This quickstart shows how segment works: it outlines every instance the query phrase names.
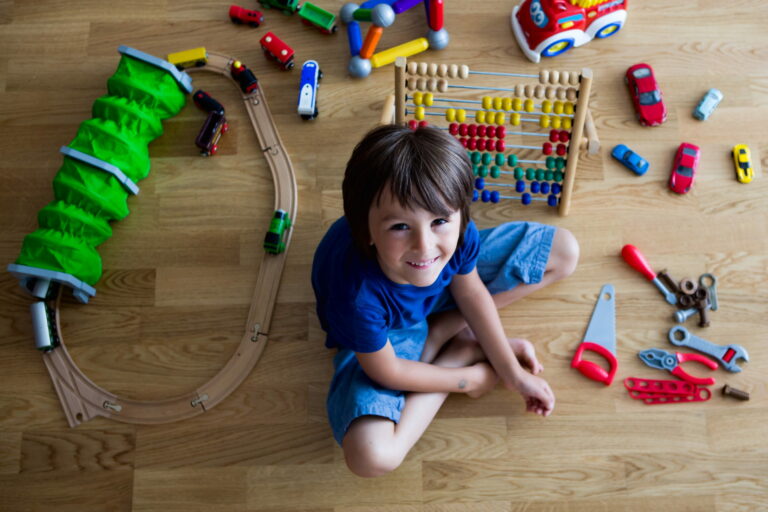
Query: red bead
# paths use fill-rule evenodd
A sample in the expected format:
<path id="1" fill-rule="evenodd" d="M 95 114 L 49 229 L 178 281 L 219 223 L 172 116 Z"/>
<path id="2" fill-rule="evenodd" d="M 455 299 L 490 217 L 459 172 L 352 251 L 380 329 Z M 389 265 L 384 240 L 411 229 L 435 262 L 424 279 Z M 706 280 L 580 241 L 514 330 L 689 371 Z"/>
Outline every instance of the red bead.
<path id="1" fill-rule="evenodd" d="M 562 156 L 566 154 L 567 150 L 567 149 L 565 144 L 559 144 L 557 145 L 557 149 L 556 151 L 559 156 Z"/>
<path id="2" fill-rule="evenodd" d="M 410 120 L 409 119 L 408 124 L 409 129 L 414 130 L 416 130 L 417 125 L 417 121 L 415 120 Z"/>
<path id="3" fill-rule="evenodd" d="M 471 137 L 468 141 L 467 149 L 473 150 L 477 149 L 477 143 L 476 139 L 472 138 Z"/>
<path id="4" fill-rule="evenodd" d="M 453 122 L 449 124 L 449 133 L 452 135 L 457 135 L 459 131 L 459 127 L 457 123 Z"/>
<path id="5" fill-rule="evenodd" d="M 468 125 L 465 123 L 461 123 L 459 126 L 459 132 L 461 136 L 466 136 L 468 133 Z"/>
<path id="6" fill-rule="evenodd" d="M 486 125 L 479 125 L 477 131 L 477 135 L 481 137 L 485 137 L 486 135 Z"/>
<path id="7" fill-rule="evenodd" d="M 506 132 L 505 126 L 501 126 L 501 125 L 496 127 L 496 137 L 500 139 L 504 139 Z"/>
<path id="8" fill-rule="evenodd" d="M 542 151 L 545 155 L 549 155 L 552 153 L 553 149 L 552 144 L 549 142 L 545 142 L 542 147 Z"/>
<path id="9" fill-rule="evenodd" d="M 562 130 L 560 133 L 559 140 L 562 142 L 568 142 L 570 138 L 570 135 L 568 131 L 566 130 Z"/>
<path id="10" fill-rule="evenodd" d="M 463 137 L 459 139 L 459 140 L 463 147 L 467 148 L 468 146 L 468 139 L 465 137 Z"/>
<path id="11" fill-rule="evenodd" d="M 494 138 L 496 135 L 496 126 L 492 125 L 489 125 L 486 130 L 486 136 L 489 138 Z"/>
<path id="12" fill-rule="evenodd" d="M 477 139 L 477 143 L 476 145 L 478 150 L 483 151 L 486 149 L 486 139 L 479 138 Z"/>
<path id="13" fill-rule="evenodd" d="M 497 139 L 495 143 L 496 151 L 499 152 L 503 152 L 505 149 L 505 143 L 503 139 Z"/>
<path id="14" fill-rule="evenodd" d="M 475 124 L 470 124 L 468 127 L 468 134 L 473 137 L 477 135 L 477 125 Z"/>
<path id="15" fill-rule="evenodd" d="M 552 142 L 557 142 L 559 139 L 559 134 L 558 130 L 554 130 L 554 129 L 550 131 L 550 135 L 549 140 Z"/>
<path id="16" fill-rule="evenodd" d="M 418 126 L 422 128 L 428 126 L 428 122 L 425 120 L 423 120 L 419 122 Z"/>

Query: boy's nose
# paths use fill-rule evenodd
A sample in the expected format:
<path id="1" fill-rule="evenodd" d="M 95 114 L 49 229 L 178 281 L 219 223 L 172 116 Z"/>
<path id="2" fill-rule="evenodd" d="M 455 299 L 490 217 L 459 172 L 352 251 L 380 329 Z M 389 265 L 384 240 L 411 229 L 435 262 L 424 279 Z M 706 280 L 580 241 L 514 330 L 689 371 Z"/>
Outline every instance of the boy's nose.
<path id="1" fill-rule="evenodd" d="M 430 230 L 418 230 L 414 235 L 414 249 L 422 252 L 428 249 L 431 244 L 432 234 Z"/>

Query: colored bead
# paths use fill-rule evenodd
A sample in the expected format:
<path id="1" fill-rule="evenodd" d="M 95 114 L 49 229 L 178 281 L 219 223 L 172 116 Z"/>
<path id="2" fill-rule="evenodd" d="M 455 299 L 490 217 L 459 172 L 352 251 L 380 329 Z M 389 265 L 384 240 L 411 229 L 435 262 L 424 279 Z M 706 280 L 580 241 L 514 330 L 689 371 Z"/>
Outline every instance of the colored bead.
<path id="1" fill-rule="evenodd" d="M 489 165 L 492 163 L 493 159 L 493 155 L 490 153 L 485 152 L 487 153 L 482 153 L 482 163 L 485 165 Z"/>
<path id="2" fill-rule="evenodd" d="M 472 201 L 475 202 L 479 199 L 479 195 L 477 190 L 473 190 L 473 192 Z"/>
<path id="3" fill-rule="evenodd" d="M 540 181 L 544 179 L 545 175 L 544 177 L 545 170 L 543 169 L 537 169 L 536 172 L 536 177 L 535 179 Z"/>
<path id="4" fill-rule="evenodd" d="M 554 207 L 557 206 L 558 201 L 557 196 L 553 195 L 549 195 L 548 198 L 547 202 L 548 206 Z"/>
<path id="5" fill-rule="evenodd" d="M 476 118 L 476 122 L 481 123 L 485 123 L 486 119 L 486 112 L 481 110 L 477 112 L 475 118 Z"/>
<path id="6" fill-rule="evenodd" d="M 459 139 L 460 142 L 464 148 L 468 148 L 468 139 L 464 137 L 463 137 Z"/>
<path id="7" fill-rule="evenodd" d="M 492 108 L 492 104 L 493 100 L 490 96 L 483 96 L 482 99 L 482 108 L 489 110 Z"/>
<path id="8" fill-rule="evenodd" d="M 540 192 L 543 194 L 549 194 L 550 190 L 550 185 L 549 183 L 545 181 L 540 184 Z"/>
<path id="9" fill-rule="evenodd" d="M 561 190 L 561 185 L 558 183 L 554 183 L 551 187 L 551 191 L 553 195 L 557 195 L 560 194 Z"/>
<path id="10" fill-rule="evenodd" d="M 447 110 L 446 108 L 445 116 L 447 121 L 452 122 L 456 120 L 456 112 L 454 108 L 448 108 Z"/>
<path id="11" fill-rule="evenodd" d="M 486 140 L 487 139 L 477 139 L 477 149 L 481 151 L 485 151 L 487 147 Z"/>
<path id="12" fill-rule="evenodd" d="M 512 105 L 512 109 L 516 111 L 521 111 L 522 109 L 523 103 L 521 98 L 517 97 L 513 99 Z"/>
<path id="13" fill-rule="evenodd" d="M 552 102 L 548 100 L 544 100 L 542 103 L 542 112 L 548 114 L 552 112 Z"/>
<path id="14" fill-rule="evenodd" d="M 412 98 L 415 105 L 421 105 L 423 101 L 423 93 L 419 91 L 417 91 L 413 93 Z"/>
<path id="15" fill-rule="evenodd" d="M 559 129 L 562 125 L 562 118 L 558 117 L 554 117 L 551 121 L 551 124 L 554 128 Z M 544 117 L 546 116 L 541 116 Z"/>
<path id="16" fill-rule="evenodd" d="M 549 142 L 545 142 L 542 146 L 542 152 L 546 155 L 551 155 L 552 153 L 553 148 L 551 143 Z"/>
<path id="17" fill-rule="evenodd" d="M 500 199 L 500 195 L 498 191 L 491 191 L 490 198 L 491 202 L 494 203 L 498 203 Z"/>
<path id="18" fill-rule="evenodd" d="M 502 153 L 497 153 L 495 156 L 495 164 L 498 166 L 504 166 L 506 162 L 506 158 L 504 154 Z"/>
<path id="19" fill-rule="evenodd" d="M 509 168 L 510 167 L 514 167 L 517 165 L 518 159 L 516 154 L 510 154 L 507 159 Z"/>
<path id="20" fill-rule="evenodd" d="M 479 174 L 479 165 L 473 165 L 473 174 L 474 176 L 478 176 Z"/>
<path id="21" fill-rule="evenodd" d="M 433 93 L 429 92 L 428 92 L 424 94 L 424 104 L 427 106 L 431 106 L 433 105 L 434 97 Z"/>
<path id="22" fill-rule="evenodd" d="M 487 177 L 489 173 L 489 170 L 487 166 L 485 165 L 481 165 L 479 168 L 479 173 L 478 173 L 480 177 Z"/>
<path id="23" fill-rule="evenodd" d="M 526 112 L 530 113 L 534 111 L 534 104 L 533 100 L 529 98 L 525 100 L 524 104 L 524 108 Z"/>
<path id="24" fill-rule="evenodd" d="M 562 122 L 562 127 L 566 129 L 566 130 L 570 130 L 572 127 L 572 119 L 570 118 L 564 118 Z"/>
<path id="25" fill-rule="evenodd" d="M 562 156 L 566 154 L 567 153 L 567 149 L 566 145 L 562 144 L 558 144 L 557 146 L 557 150 L 556 151 L 558 155 Z"/>
<path id="26" fill-rule="evenodd" d="M 558 142 L 560 136 L 560 132 L 557 130 L 551 130 L 550 133 L 549 137 L 549 141 L 554 143 Z"/>
<path id="27" fill-rule="evenodd" d="M 515 186 L 515 190 L 519 193 L 521 193 L 525 191 L 525 182 L 522 180 L 517 180 Z"/>
<path id="28" fill-rule="evenodd" d="M 464 122 L 466 119 L 466 111 L 463 109 L 458 109 L 457 112 L 457 120 L 460 122 Z"/>
<path id="29" fill-rule="evenodd" d="M 548 169 L 554 169 L 556 165 L 556 162 L 555 157 L 550 156 L 546 158 L 545 164 Z"/>
<path id="30" fill-rule="evenodd" d="M 410 130 L 415 131 L 417 127 L 417 121 L 415 120 L 409 120 L 408 123 L 408 127 Z"/>
<path id="31" fill-rule="evenodd" d="M 485 186 L 484 179 L 481 177 L 479 177 L 475 179 L 475 189 L 479 190 L 483 190 Z"/>
<path id="32" fill-rule="evenodd" d="M 497 126 L 491 125 L 487 127 L 486 132 L 486 136 L 490 138 L 494 138 L 496 135 L 497 130 Z"/>
<path id="33" fill-rule="evenodd" d="M 504 112 L 496 112 L 495 115 L 495 123 L 498 125 L 503 125 L 506 121 L 506 117 Z"/>
<path id="34" fill-rule="evenodd" d="M 530 189 L 531 193 L 538 194 L 540 190 L 540 183 L 537 181 L 532 181 L 530 184 Z"/>
<path id="35" fill-rule="evenodd" d="M 554 178 L 554 171 L 550 170 L 547 170 L 545 173 L 545 180 L 550 181 L 552 181 Z"/>
<path id="36" fill-rule="evenodd" d="M 556 160 L 556 168 L 561 170 L 561 169 L 565 168 L 566 164 L 566 163 L 565 159 L 561 157 L 557 157 Z"/>
<path id="37" fill-rule="evenodd" d="M 511 98 L 507 97 L 504 97 L 502 101 L 502 109 L 507 112 L 511 111 L 513 103 Z"/>
<path id="38" fill-rule="evenodd" d="M 467 131 L 468 135 L 473 137 L 477 135 L 477 125 L 475 124 L 470 124 L 468 125 L 468 129 Z"/>
<path id="39" fill-rule="evenodd" d="M 479 125 L 477 129 L 477 135 L 480 137 L 485 137 L 486 135 L 486 125 Z"/>
<path id="40" fill-rule="evenodd" d="M 450 123 L 449 128 L 449 132 L 450 134 L 455 136 L 455 135 L 459 134 L 459 126 L 457 123 L 453 122 L 454 123 Z"/>
<path id="41" fill-rule="evenodd" d="M 515 112 L 515 113 L 510 114 L 510 123 L 514 126 L 519 126 L 521 121 L 521 118 L 520 114 Z"/>
<path id="42" fill-rule="evenodd" d="M 519 180 L 523 179 L 525 173 L 522 167 L 515 167 L 514 172 L 514 179 Z"/>
<path id="43" fill-rule="evenodd" d="M 562 171 L 558 171 L 560 170 L 556 171 L 555 170 L 554 179 L 557 183 L 563 182 L 563 176 L 564 178 Z"/>
<path id="44" fill-rule="evenodd" d="M 493 178 L 499 178 L 501 172 L 498 166 L 495 165 L 491 167 L 490 172 L 490 176 Z"/>
<path id="45" fill-rule="evenodd" d="M 476 139 L 472 138 L 469 138 L 467 144 L 467 148 L 471 150 L 473 150 L 477 149 L 477 143 Z"/>
<path id="46" fill-rule="evenodd" d="M 466 136 L 468 133 L 468 125 L 465 123 L 461 123 L 457 126 L 459 126 L 459 134 L 462 136 Z"/>
<path id="47" fill-rule="evenodd" d="M 483 190 L 481 196 L 482 201 L 485 202 L 489 202 L 490 200 L 490 191 L 486 190 Z"/>
<path id="48" fill-rule="evenodd" d="M 559 140 L 562 142 L 566 143 L 569 141 L 570 137 L 569 131 L 563 130 L 561 132 L 560 130 L 560 135 Z"/>
<path id="49" fill-rule="evenodd" d="M 523 205 L 529 205 L 531 202 L 531 195 L 528 193 L 523 193 L 521 197 L 521 201 Z"/>
<path id="50" fill-rule="evenodd" d="M 494 97 L 493 100 L 493 109 L 496 110 L 501 110 L 503 102 L 501 97 Z"/>
<path id="51" fill-rule="evenodd" d="M 540 118 L 539 123 L 542 128 L 548 128 L 550 125 L 550 116 L 546 115 L 541 115 Z"/>
<path id="52" fill-rule="evenodd" d="M 423 120 L 425 116 L 425 108 L 422 106 L 417 106 L 415 110 L 415 118 L 418 120 Z"/>
<path id="53" fill-rule="evenodd" d="M 563 102 L 561 101 L 555 101 L 554 104 L 554 113 L 557 114 L 562 114 L 563 112 Z"/>
<path id="54" fill-rule="evenodd" d="M 481 159 L 482 157 L 481 153 L 474 151 L 470 153 L 472 163 L 477 164 L 481 163 Z"/>
<path id="55" fill-rule="evenodd" d="M 564 113 L 569 115 L 573 115 L 574 113 L 574 106 L 572 102 L 566 102 L 564 108 Z"/>
<path id="56" fill-rule="evenodd" d="M 496 137 L 500 139 L 504 139 L 505 138 L 506 130 L 504 126 L 496 126 Z"/>
<path id="57" fill-rule="evenodd" d="M 530 181 L 534 180 L 536 177 L 536 170 L 533 168 L 528 168 L 526 171 L 526 179 L 528 179 Z"/>

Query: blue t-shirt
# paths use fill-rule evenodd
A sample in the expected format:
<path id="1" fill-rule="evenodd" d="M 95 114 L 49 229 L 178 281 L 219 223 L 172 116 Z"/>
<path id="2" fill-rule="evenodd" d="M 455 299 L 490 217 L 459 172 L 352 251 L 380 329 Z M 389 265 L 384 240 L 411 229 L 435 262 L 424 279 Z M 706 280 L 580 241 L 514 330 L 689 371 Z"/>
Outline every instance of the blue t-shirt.
<path id="1" fill-rule="evenodd" d="M 328 348 L 347 348 L 357 352 L 376 352 L 386 344 L 388 331 L 410 326 L 425 319 L 444 290 L 451 282 L 455 274 L 467 274 L 475 268 L 479 251 L 479 234 L 474 222 L 470 221 L 466 228 L 463 244 L 457 249 L 434 283 L 424 287 L 395 283 L 386 277 L 375 259 L 366 259 L 354 246 L 349 225 L 343 216 L 331 226 L 315 252 L 312 271 L 312 282 L 317 302 L 317 311 L 322 327 L 327 334 L 326 344 Z"/>

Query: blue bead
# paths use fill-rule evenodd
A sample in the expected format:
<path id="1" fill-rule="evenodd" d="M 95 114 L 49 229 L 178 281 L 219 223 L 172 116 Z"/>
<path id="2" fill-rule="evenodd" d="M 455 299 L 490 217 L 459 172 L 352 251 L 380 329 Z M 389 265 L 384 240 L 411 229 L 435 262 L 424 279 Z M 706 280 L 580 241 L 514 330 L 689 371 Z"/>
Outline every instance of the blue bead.
<path id="1" fill-rule="evenodd" d="M 548 205 L 552 207 L 553 207 L 557 206 L 558 202 L 558 200 L 557 196 L 551 194 L 551 195 L 548 196 Z"/>
<path id="2" fill-rule="evenodd" d="M 528 193 L 523 193 L 521 197 L 521 201 L 523 205 L 528 205 L 530 204 L 532 199 L 530 194 Z"/>
<path id="3" fill-rule="evenodd" d="M 492 191 L 490 196 L 491 202 L 496 203 L 498 203 L 500 199 L 500 195 L 498 191 Z"/>
<path id="4" fill-rule="evenodd" d="M 550 184 L 547 182 L 542 182 L 540 188 L 541 193 L 544 194 L 549 194 L 550 190 Z"/>
<path id="5" fill-rule="evenodd" d="M 560 194 L 562 186 L 558 183 L 553 183 L 551 188 L 552 194 L 556 195 Z"/>
<path id="6" fill-rule="evenodd" d="M 538 194 L 540 189 L 540 185 L 538 181 L 532 181 L 530 185 L 530 189 L 531 193 Z"/>
<path id="7" fill-rule="evenodd" d="M 479 199 L 479 195 L 477 190 L 473 190 L 473 192 L 472 201 L 475 202 Z"/>
<path id="8" fill-rule="evenodd" d="M 521 193 L 525 191 L 525 182 L 522 180 L 517 180 L 516 183 L 515 190 L 519 193 Z"/>
<path id="9" fill-rule="evenodd" d="M 490 191 L 486 190 L 483 190 L 481 196 L 482 201 L 485 202 L 489 202 L 490 200 Z"/>
<path id="10" fill-rule="evenodd" d="M 480 177 L 477 177 L 475 181 L 475 188 L 478 190 L 483 190 L 484 188 L 484 178 Z"/>

